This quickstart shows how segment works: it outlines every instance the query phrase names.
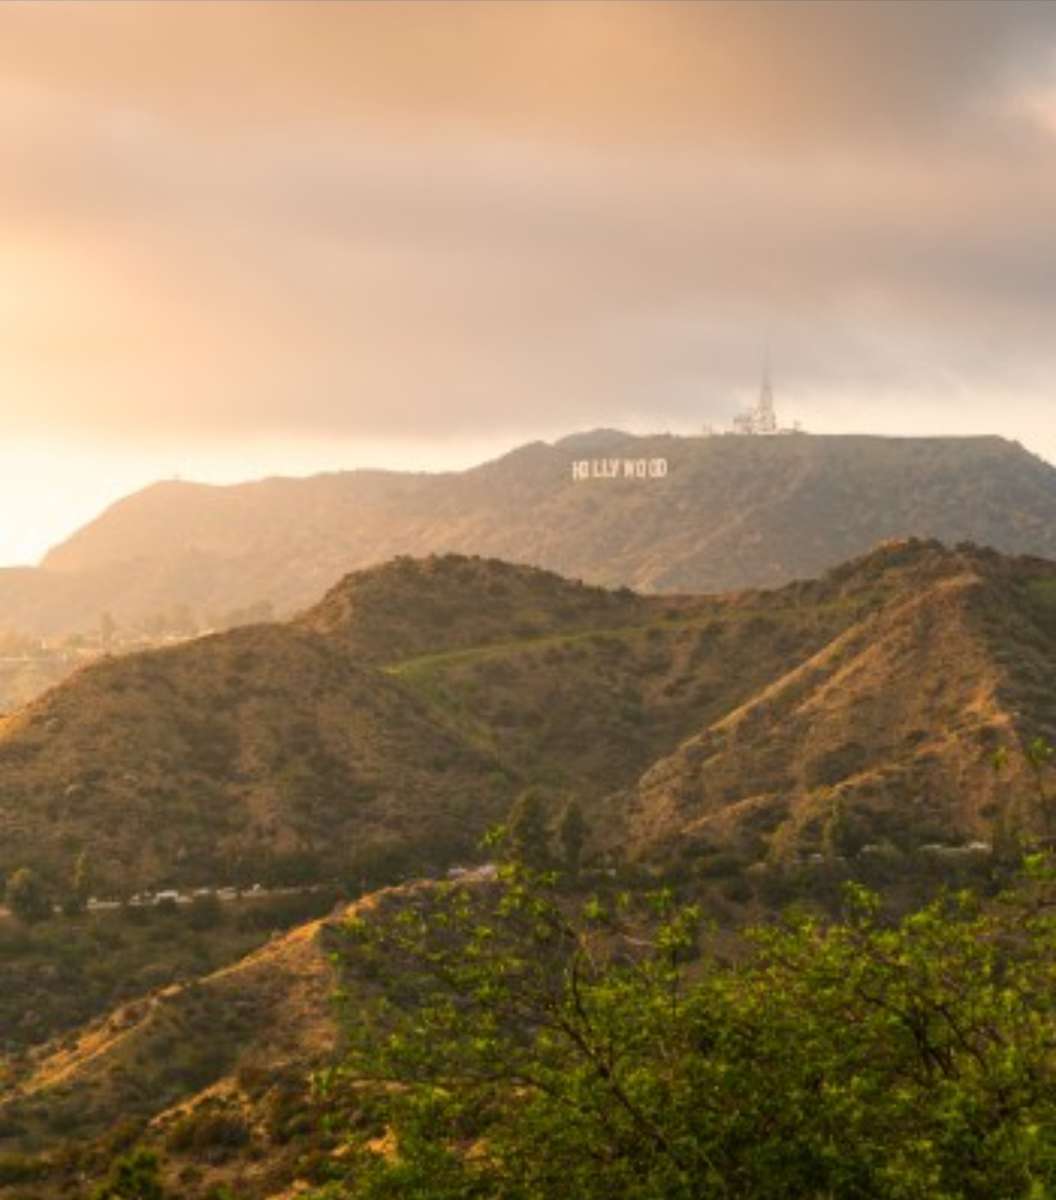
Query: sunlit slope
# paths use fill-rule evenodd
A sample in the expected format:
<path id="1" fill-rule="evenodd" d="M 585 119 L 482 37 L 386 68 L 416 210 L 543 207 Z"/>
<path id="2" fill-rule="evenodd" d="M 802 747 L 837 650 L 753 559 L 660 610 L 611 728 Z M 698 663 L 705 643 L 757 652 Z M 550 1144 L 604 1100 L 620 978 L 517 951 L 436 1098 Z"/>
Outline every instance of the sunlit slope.
<path id="1" fill-rule="evenodd" d="M 1020 748 L 1037 736 L 1056 737 L 1056 627 L 1053 610 L 1056 565 L 1035 560 L 1010 560 L 985 552 L 913 545 L 891 547 L 843 570 L 847 583 L 891 565 L 901 581 L 866 614 L 805 661 L 774 677 L 770 684 L 708 726 L 646 772 L 629 799 L 627 842 L 642 857 L 706 858 L 709 853 L 736 851 L 747 861 L 782 862 L 816 853 L 854 855 L 883 843 L 906 849 L 930 843 L 953 845 L 993 838 L 1000 821 L 1012 819 L 1034 834 L 1048 834 L 1051 815 L 1035 793 Z M 1002 746 L 1012 751 L 1007 765 L 995 771 L 994 754 Z"/>
<path id="2" fill-rule="evenodd" d="M 105 609 L 127 624 L 185 605 L 205 624 L 216 614 L 267 601 L 286 613 L 307 605 L 346 572 L 400 555 L 459 551 L 536 564 L 592 582 L 651 591 L 717 591 L 748 586 L 772 586 L 817 573 L 887 537 L 915 535 L 988 543 L 1006 552 L 1056 555 L 1056 469 L 1004 439 L 821 437 L 638 438 L 611 432 L 602 437 L 576 437 L 555 445 L 531 444 L 476 469 L 440 475 L 353 471 L 300 480 L 273 479 L 225 488 L 167 481 L 123 499 L 48 555 L 42 571 L 0 573 L 0 625 L 42 630 L 90 627 Z M 670 471 L 665 479 L 571 479 L 574 459 L 666 457 Z"/>
<path id="3" fill-rule="evenodd" d="M 0 1151 L 53 1149 L 58 1136 L 93 1140 L 126 1121 L 152 1121 L 198 1097 L 250 1090 L 261 1107 L 286 1085 L 303 1092 L 310 1067 L 325 1062 L 336 1044 L 336 1016 L 331 1001 L 337 985 L 323 922 L 315 921 L 297 928 L 231 966 L 188 983 L 172 985 L 126 1003 L 106 1017 L 9 1065 L 9 1075 L 0 1081 Z"/>
<path id="4" fill-rule="evenodd" d="M 318 1183 L 319 1151 L 337 1151 L 340 1134 L 329 1132 L 313 1093 L 312 1072 L 330 1066 L 341 1048 L 343 1022 L 356 1023 L 360 1002 L 383 985 L 374 969 L 338 952 L 345 943 L 340 929 L 348 918 L 363 920 L 433 905 L 439 885 L 426 881 L 373 892 L 319 920 L 304 924 L 226 968 L 140 996 L 69 1035 L 0 1066 L 0 1196 L 57 1198 L 103 1177 L 116 1156 L 136 1140 L 162 1153 L 167 1189 L 178 1195 L 207 1196 L 224 1183 L 251 1200 L 303 1191 L 306 1179 Z M 486 881 L 460 885 L 488 889 Z"/>

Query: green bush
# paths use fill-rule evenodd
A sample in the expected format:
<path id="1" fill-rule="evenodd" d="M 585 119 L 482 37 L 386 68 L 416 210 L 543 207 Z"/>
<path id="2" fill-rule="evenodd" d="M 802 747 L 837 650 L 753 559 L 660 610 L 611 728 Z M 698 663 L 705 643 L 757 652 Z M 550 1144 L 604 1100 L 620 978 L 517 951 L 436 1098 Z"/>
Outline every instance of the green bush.
<path id="1" fill-rule="evenodd" d="M 611 908 L 592 900 L 576 915 L 543 878 L 509 867 L 497 896 L 452 888 L 348 923 L 343 955 L 353 970 L 375 963 L 386 981 L 385 998 L 365 1013 L 360 995 L 345 1027 L 350 1046 L 344 1065 L 321 1079 L 321 1101 L 346 1137 L 349 1151 L 327 1164 L 340 1194 L 350 1200 L 465 1200 L 542 1200 L 563 1195 L 585 1200 L 690 1200 L 723 1195 L 768 1200 L 1036 1200 L 1056 1194 L 1056 996 L 1050 983 L 1056 955 L 1056 872 L 1037 859 L 1016 891 L 987 907 L 968 894 L 946 897 L 896 922 L 875 896 L 854 885 L 844 891 L 845 920 L 831 923 L 802 914 L 750 933 L 751 956 L 733 965 L 697 951 L 698 913 L 655 896 L 653 916 L 628 898 Z M 370 1146 L 379 1127 L 393 1131 L 399 1154 L 380 1157 Z"/>

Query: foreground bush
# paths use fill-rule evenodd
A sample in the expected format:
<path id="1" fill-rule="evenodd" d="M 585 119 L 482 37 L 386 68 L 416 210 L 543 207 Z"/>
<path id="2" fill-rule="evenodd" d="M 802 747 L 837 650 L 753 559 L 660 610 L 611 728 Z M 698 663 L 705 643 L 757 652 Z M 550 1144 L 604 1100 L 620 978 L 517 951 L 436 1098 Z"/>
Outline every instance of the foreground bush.
<path id="1" fill-rule="evenodd" d="M 968 894 L 940 901 L 900 922 L 888 922 L 871 894 L 850 889 L 846 920 L 832 925 L 804 916 L 750 934 L 751 952 L 733 966 L 698 950 L 698 914 L 659 897 L 650 916 L 625 904 L 570 913 L 543 878 L 512 867 L 497 886 L 412 890 L 403 906 L 350 925 L 342 955 L 377 991 L 372 1009 L 350 1013 L 348 1058 L 320 1083 L 337 1121 L 343 1113 L 348 1147 L 335 1161 L 330 1194 L 347 1197 L 684 1200 L 707 1197 L 924 1200 L 1040 1198 L 1056 1194 L 1056 882 L 1037 859 L 1016 892 L 984 907 Z"/>

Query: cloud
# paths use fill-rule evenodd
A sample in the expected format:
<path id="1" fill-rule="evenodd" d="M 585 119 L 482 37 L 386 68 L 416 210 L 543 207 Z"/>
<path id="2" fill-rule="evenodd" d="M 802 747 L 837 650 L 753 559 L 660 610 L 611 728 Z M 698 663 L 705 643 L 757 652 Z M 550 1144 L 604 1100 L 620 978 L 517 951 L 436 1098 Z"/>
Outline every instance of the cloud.
<path id="1" fill-rule="evenodd" d="M 1041 429 L 1047 414 L 1038 405 L 1055 367 L 1046 326 L 1056 294 L 1051 218 L 1056 166 L 1046 98 L 1053 94 L 1056 8 L 1037 4 L 872 4 L 500 4 L 0 5 L 0 140 L 9 169 L 0 180 L 0 430 L 119 438 L 414 437 L 625 423 L 683 425 L 726 417 L 754 381 L 765 343 L 791 396 L 822 425 L 848 419 L 847 398 L 900 410 L 911 430 L 914 405 L 948 406 L 951 432 L 991 411 Z"/>

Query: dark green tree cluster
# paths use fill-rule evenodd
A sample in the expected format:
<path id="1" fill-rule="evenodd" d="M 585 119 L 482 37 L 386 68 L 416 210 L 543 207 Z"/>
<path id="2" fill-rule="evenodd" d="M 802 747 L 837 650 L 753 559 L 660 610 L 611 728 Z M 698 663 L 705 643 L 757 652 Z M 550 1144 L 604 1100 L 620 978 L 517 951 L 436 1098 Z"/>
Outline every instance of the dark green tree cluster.
<path id="1" fill-rule="evenodd" d="M 28 926 L 52 917 L 53 905 L 47 889 L 39 875 L 32 868 L 24 867 L 15 871 L 6 882 L 4 897 L 6 905 L 17 919 Z"/>
<path id="2" fill-rule="evenodd" d="M 587 824 L 576 797 L 568 798 L 560 812 L 556 830 L 552 831 L 551 803 L 541 789 L 531 787 L 520 795 L 511 809 L 506 828 L 505 847 L 508 857 L 538 872 L 559 865 L 571 880 L 578 876 L 588 835 Z"/>
<path id="3" fill-rule="evenodd" d="M 985 906 L 967 894 L 945 898 L 902 920 L 887 919 L 872 894 L 850 888 L 846 920 L 831 924 L 804 915 L 752 933 L 752 951 L 732 966 L 705 949 L 695 911 L 657 896 L 651 915 L 625 899 L 577 909 L 542 876 L 511 865 L 496 886 L 420 889 L 391 911 L 350 923 L 342 956 L 383 997 L 365 1014 L 358 988 L 346 1062 L 319 1082 L 334 1112 L 348 1114 L 348 1152 L 335 1161 L 332 1194 L 354 1200 L 557 1200 L 694 1200 L 721 1196 L 760 1200 L 1038 1200 L 1056 1193 L 1056 877 L 1039 857 L 1015 892 Z"/>
<path id="4" fill-rule="evenodd" d="M 166 1194 L 162 1185 L 159 1159 L 151 1150 L 137 1149 L 114 1163 L 107 1179 L 92 1192 L 92 1200 L 166 1200 Z"/>

